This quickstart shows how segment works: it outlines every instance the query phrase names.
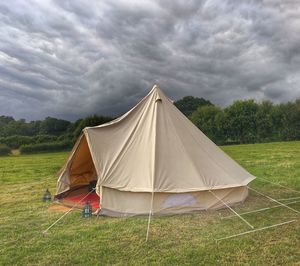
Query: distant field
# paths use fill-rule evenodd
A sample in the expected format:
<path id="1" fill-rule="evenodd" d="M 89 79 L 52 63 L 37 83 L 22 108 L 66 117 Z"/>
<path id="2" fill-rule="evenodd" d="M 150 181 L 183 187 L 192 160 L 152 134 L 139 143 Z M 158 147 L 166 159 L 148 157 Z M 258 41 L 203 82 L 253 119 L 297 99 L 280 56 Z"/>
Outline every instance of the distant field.
<path id="1" fill-rule="evenodd" d="M 56 183 L 55 174 L 63 164 L 68 154 L 67 152 L 42 154 L 0 157 L 0 185 L 1 189 L 0 200 L 0 265 L 92 265 L 111 264 L 126 265 L 157 264 L 168 265 L 172 264 L 181 265 L 300 265 L 300 215 L 284 208 L 276 208 L 263 212 L 243 216 L 251 223 L 258 228 L 295 219 L 299 219 L 294 223 L 228 240 L 216 242 L 215 239 L 249 230 L 239 218 L 220 219 L 231 214 L 229 210 L 203 212 L 195 214 L 163 217 L 153 217 L 149 241 L 145 243 L 148 217 L 118 218 L 103 217 L 88 219 L 81 218 L 80 213 L 75 210 L 53 228 L 46 237 L 40 233 L 63 214 L 48 208 L 53 204 L 42 203 L 41 198 L 46 187 L 54 194 Z M 260 178 L 300 191 L 300 141 L 275 143 L 227 146 L 222 148 L 257 178 L 250 186 L 278 199 L 285 198 L 300 197 L 300 193 L 292 192 L 269 183 Z M 245 204 L 234 207 L 237 212 L 257 209 L 275 204 L 252 192 Z M 289 205 L 300 212 L 300 198 L 299 202 Z"/>

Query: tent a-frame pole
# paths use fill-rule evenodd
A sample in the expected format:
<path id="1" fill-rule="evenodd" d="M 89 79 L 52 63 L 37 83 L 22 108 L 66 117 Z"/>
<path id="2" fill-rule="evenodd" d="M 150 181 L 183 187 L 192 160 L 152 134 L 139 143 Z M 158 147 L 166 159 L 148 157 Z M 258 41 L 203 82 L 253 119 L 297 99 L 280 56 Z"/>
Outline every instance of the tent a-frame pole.
<path id="1" fill-rule="evenodd" d="M 241 213 L 239 213 L 240 216 L 244 215 L 254 213 L 260 212 L 276 208 L 283 207 L 281 204 L 278 204 L 278 205 L 267 207 L 255 210 L 245 212 Z M 236 217 L 236 215 L 231 215 L 229 216 L 221 217 L 221 219 L 228 219 L 234 217 Z M 299 201 L 295 201 L 286 203 L 284 204 L 289 205 L 294 204 L 300 202 L 300 199 Z"/>
<path id="2" fill-rule="evenodd" d="M 276 183 L 264 178 L 260 177 L 259 176 L 258 180 L 262 180 L 274 185 L 278 186 L 279 187 L 286 188 L 284 189 L 288 190 L 292 192 L 295 192 L 300 194 L 300 191 L 293 189 L 289 187 L 284 186 L 280 184 Z"/>
<path id="3" fill-rule="evenodd" d="M 248 186 L 249 189 L 269 199 L 270 200 L 275 202 L 279 204 L 284 207 L 288 208 L 288 209 L 292 210 L 292 211 L 297 213 L 300 214 L 300 211 L 296 210 L 297 209 L 292 208 L 289 206 L 269 196 L 260 192 L 259 191 Z"/>
<path id="4" fill-rule="evenodd" d="M 237 234 L 236 234 L 229 236 L 217 239 L 215 240 L 218 241 L 228 239 L 244 235 L 260 231 L 265 230 L 267 229 L 276 227 L 292 223 L 298 221 L 296 220 L 289 220 L 291 221 L 284 222 L 277 224 L 269 226 L 267 226 L 265 227 L 252 230 L 251 230 Z"/>
<path id="5" fill-rule="evenodd" d="M 87 193 L 84 197 L 73 205 L 72 208 L 71 208 L 60 217 L 45 230 L 41 233 L 45 234 L 56 224 L 68 214 L 76 207 L 77 207 L 79 203 L 80 203 L 86 198 L 93 192 L 94 192 L 95 188 L 92 189 L 92 190 Z"/>
<path id="6" fill-rule="evenodd" d="M 216 241 L 228 239 L 244 235 L 259 231 L 265 230 L 271 228 L 277 227 L 283 225 L 289 224 L 298 221 L 296 220 L 289 220 L 291 221 L 283 222 L 278 224 L 267 226 L 265 227 L 252 230 L 251 230 L 237 234 L 217 239 L 216 240 Z M 287 203 L 285 204 L 255 189 L 251 188 L 248 186 L 247 186 L 249 189 L 265 197 L 274 202 L 278 203 L 280 205 L 275 205 L 277 206 L 275 207 L 281 206 L 285 207 L 299 214 L 300 214 L 300 212 L 294 209 L 287 205 L 287 204 L 291 204 L 294 202 Z M 242 213 L 242 215 L 244 214 L 251 213 L 268 209 L 274 208 L 275 206 L 272 207 L 266 208 L 265 208 L 255 211 L 253 211 Z M 233 210 L 228 206 L 233 212 L 235 210 Z M 239 214 L 238 216 L 241 218 L 242 218 Z M 215 194 L 214 196 L 217 198 L 217 197 Z M 212 194 L 214 193 L 210 191 Z M 236 212 L 233 213 L 237 214 Z M 220 201 L 222 201 L 221 198 Z M 224 204 L 226 203 L 224 202 L 223 202 Z M 224 217 L 227 218 L 229 217 Z"/>
<path id="7" fill-rule="evenodd" d="M 234 210 L 224 201 L 220 198 L 213 192 L 210 189 L 209 191 L 215 198 L 221 202 L 228 208 L 237 216 L 252 229 L 254 229 L 254 226 L 253 226 L 246 220 L 241 216 Z"/>

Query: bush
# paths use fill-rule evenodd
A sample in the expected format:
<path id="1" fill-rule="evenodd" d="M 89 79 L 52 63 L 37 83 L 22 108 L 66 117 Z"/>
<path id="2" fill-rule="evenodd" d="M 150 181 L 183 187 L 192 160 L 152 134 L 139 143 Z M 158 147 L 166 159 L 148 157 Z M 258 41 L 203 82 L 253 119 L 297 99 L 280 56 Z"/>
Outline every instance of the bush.
<path id="1" fill-rule="evenodd" d="M 44 143 L 37 144 L 33 144 L 23 145 L 20 147 L 20 152 L 23 154 L 35 153 L 44 152 L 52 152 L 59 151 L 68 150 L 72 147 L 72 143 L 69 141 L 66 141 L 62 142 Z"/>
<path id="2" fill-rule="evenodd" d="M 21 146 L 23 145 L 32 144 L 47 143 L 54 142 L 60 140 L 58 137 L 50 135 L 38 135 L 30 137 L 31 136 L 24 136 L 14 135 L 12 136 L 4 137 L 0 137 L 0 144 L 5 144 L 11 149 L 17 149 Z M 61 141 L 64 141 L 66 139 L 61 139 Z"/>
<path id="3" fill-rule="evenodd" d="M 63 135 L 62 135 L 58 137 L 57 136 L 57 141 L 61 142 L 70 141 L 70 143 L 73 139 L 73 135 L 71 134 L 65 134 Z"/>
<path id="4" fill-rule="evenodd" d="M 0 144 L 0 156 L 8 155 L 10 152 L 10 148 L 6 145 L 4 144 Z"/>
<path id="5" fill-rule="evenodd" d="M 73 132 L 75 139 L 81 134 L 83 129 L 86 127 L 97 126 L 103 124 L 107 122 L 109 122 L 114 119 L 113 118 L 104 116 L 93 115 L 88 117 L 87 117 L 84 119 L 79 120 L 75 122 L 74 126 L 77 128 L 73 129 Z"/>
<path id="6" fill-rule="evenodd" d="M 21 145 L 25 144 L 29 144 L 33 142 L 33 137 L 26 136 L 22 136 L 14 135 L 13 136 L 5 137 L 1 137 L 0 139 L 0 143 L 7 145 L 10 149 L 16 149 L 20 147 Z"/>
<path id="7" fill-rule="evenodd" d="M 31 144 L 47 143 L 51 143 L 56 141 L 59 139 L 55 136 L 51 135 L 36 135 L 35 137 L 34 135 L 34 140 Z M 28 143 L 22 143 L 25 144 L 30 144 Z"/>

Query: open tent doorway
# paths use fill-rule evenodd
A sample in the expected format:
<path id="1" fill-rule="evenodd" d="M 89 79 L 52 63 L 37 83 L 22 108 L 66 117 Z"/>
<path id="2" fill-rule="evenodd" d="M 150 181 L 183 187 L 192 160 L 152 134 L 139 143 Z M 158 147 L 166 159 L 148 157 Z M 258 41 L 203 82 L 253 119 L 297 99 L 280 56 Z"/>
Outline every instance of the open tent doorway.
<path id="1" fill-rule="evenodd" d="M 66 164 L 66 167 L 61 175 L 59 182 L 65 186 L 65 188 L 62 193 L 58 194 L 55 198 L 63 204 L 68 206 L 72 206 L 77 205 L 80 209 L 88 200 L 95 211 L 99 208 L 100 198 L 96 191 L 90 192 L 96 187 L 97 179 L 97 173 L 94 165 L 89 147 L 85 135 L 83 134 L 78 141 L 75 146 Z"/>

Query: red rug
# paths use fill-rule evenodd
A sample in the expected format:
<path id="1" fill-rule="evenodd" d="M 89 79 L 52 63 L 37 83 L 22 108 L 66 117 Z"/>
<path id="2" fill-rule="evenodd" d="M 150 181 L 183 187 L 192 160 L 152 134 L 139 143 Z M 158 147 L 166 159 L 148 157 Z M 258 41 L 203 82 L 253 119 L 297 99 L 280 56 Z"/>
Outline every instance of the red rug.
<path id="1" fill-rule="evenodd" d="M 87 196 L 86 196 L 86 193 L 84 193 L 77 195 L 70 195 L 63 198 L 63 202 L 66 203 L 72 203 L 72 205 L 76 204 L 76 203 L 78 204 L 77 207 L 82 207 L 87 203 L 85 202 L 89 201 L 91 205 L 93 210 L 95 210 L 99 208 L 100 198 L 95 192 Z M 83 200 L 82 200 L 84 198 L 85 196 L 87 197 Z M 82 201 L 80 203 L 80 199 Z"/>

